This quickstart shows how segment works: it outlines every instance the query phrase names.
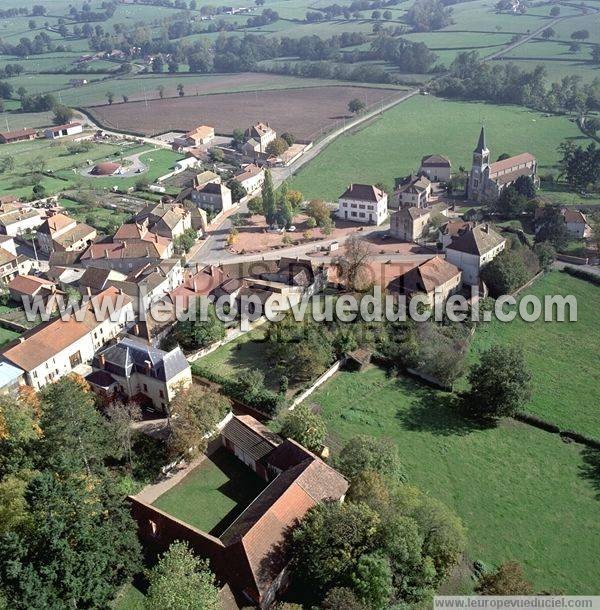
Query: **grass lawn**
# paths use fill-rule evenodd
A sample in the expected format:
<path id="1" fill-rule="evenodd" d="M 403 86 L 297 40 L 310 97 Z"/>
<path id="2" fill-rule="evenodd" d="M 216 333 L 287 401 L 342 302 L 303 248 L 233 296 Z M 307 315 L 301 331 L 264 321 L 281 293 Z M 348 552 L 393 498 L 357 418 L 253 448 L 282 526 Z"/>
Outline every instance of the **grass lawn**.
<path id="1" fill-rule="evenodd" d="M 92 207 L 88 207 L 76 201 L 66 198 L 62 198 L 57 202 L 68 211 L 69 215 L 77 220 L 88 224 L 101 231 L 106 232 L 117 224 L 122 224 L 131 218 L 132 214 L 113 209 L 109 209 L 96 206 Z"/>
<path id="2" fill-rule="evenodd" d="M 193 526 L 217 536 L 221 534 L 265 487 L 265 482 L 256 475 L 231 453 L 222 448 L 216 451 L 182 481 L 157 499 L 154 506 Z"/>
<path id="3" fill-rule="evenodd" d="M 452 101 L 434 97 L 419 96 L 402 103 L 371 122 L 366 126 L 335 140 L 314 160 L 301 169 L 291 181 L 290 187 L 301 191 L 306 198 L 322 198 L 334 202 L 351 182 L 382 183 L 392 190 L 395 177 L 403 176 L 418 169 L 422 155 L 437 153 L 449 155 L 455 172 L 461 165 L 470 168 L 472 152 L 482 124 L 486 127 L 487 143 L 494 161 L 501 153 L 515 154 L 528 150 L 538 158 L 540 173 L 546 173 L 554 167 L 559 159 L 557 147 L 566 138 L 586 146 L 590 139 L 582 135 L 577 126 L 566 118 L 557 116 L 545 117 L 540 113 L 518 106 L 499 106 L 475 102 Z"/>
<path id="4" fill-rule="evenodd" d="M 510 420 L 504 420 L 495 428 L 481 429 L 471 426 L 448 406 L 445 394 L 428 388 L 410 379 L 388 377 L 382 369 L 373 367 L 361 373 L 341 372 L 309 399 L 319 405 L 330 429 L 332 448 L 336 451 L 344 441 L 358 434 L 390 437 L 397 442 L 410 481 L 453 508 L 468 528 L 468 558 L 493 564 L 512 559 L 519 561 L 538 590 L 558 590 L 567 594 L 590 594 L 597 590 L 600 567 L 598 518 L 600 482 L 596 457 L 575 444 L 566 445 L 556 436 Z"/>
<path id="5" fill-rule="evenodd" d="M 11 330 L 0 327 L 0 346 L 1 346 L 19 337 L 19 333 Z"/>
<path id="6" fill-rule="evenodd" d="M 145 595 L 134 584 L 130 583 L 125 585 L 118 594 L 112 605 L 113 610 L 144 610 Z"/>
<path id="7" fill-rule="evenodd" d="M 536 282 L 527 292 L 541 298 L 545 295 L 574 295 L 577 300 L 577 322 L 545 322 L 541 320 L 532 323 L 516 319 L 509 324 L 496 321 L 481 324 L 476 331 L 471 348 L 471 360 L 475 361 L 479 351 L 497 343 L 522 346 L 527 361 L 533 372 L 533 397 L 526 409 L 557 424 L 562 428 L 571 429 L 596 437 L 600 437 L 600 368 L 600 326 L 599 322 L 600 300 L 600 288 L 588 282 L 560 272 L 552 272 Z"/>
<path id="8" fill-rule="evenodd" d="M 267 360 L 266 349 L 267 343 L 263 341 L 266 332 L 260 328 L 244 334 L 235 340 L 220 347 L 211 353 L 199 359 L 196 364 L 200 368 L 212 370 L 225 377 L 236 378 L 243 372 L 258 368 L 265 376 L 265 383 L 268 388 L 277 391 L 279 387 L 277 379 L 272 374 L 272 367 Z"/>

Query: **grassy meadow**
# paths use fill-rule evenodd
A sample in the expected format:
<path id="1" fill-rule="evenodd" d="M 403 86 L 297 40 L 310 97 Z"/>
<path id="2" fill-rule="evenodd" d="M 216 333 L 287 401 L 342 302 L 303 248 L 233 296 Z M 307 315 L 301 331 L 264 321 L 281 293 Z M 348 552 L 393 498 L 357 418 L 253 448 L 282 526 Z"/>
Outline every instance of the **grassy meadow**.
<path id="1" fill-rule="evenodd" d="M 552 272 L 539 280 L 523 294 L 534 295 L 541 299 L 546 295 L 573 295 L 577 300 L 577 322 L 526 322 L 518 318 L 509 324 L 496 321 L 481 324 L 476 331 L 471 348 L 470 362 L 477 361 L 478 353 L 494 344 L 521 346 L 533 374 L 533 397 L 526 409 L 558 425 L 563 429 L 571 429 L 600 439 L 600 414 L 598 410 L 600 403 L 600 327 L 598 323 L 598 312 L 600 308 L 600 288 L 590 283 L 560 272 Z"/>
<path id="2" fill-rule="evenodd" d="M 600 543 L 600 532 L 597 527 L 600 485 L 598 474 L 598 455 L 575 444 L 565 444 L 557 436 L 511 420 L 501 420 L 497 427 L 485 428 L 469 425 L 449 404 L 448 395 L 406 378 L 389 377 L 383 369 L 373 367 L 361 373 L 342 372 L 317 391 L 309 400 L 319 406 L 330 430 L 330 443 L 335 453 L 347 439 L 358 434 L 390 437 L 397 443 L 410 482 L 446 503 L 461 517 L 468 530 L 468 561 L 480 560 L 491 566 L 509 560 L 519 561 L 537 590 L 556 590 L 569 594 L 592 594 L 597 588 L 597 575 L 600 570 L 600 557 L 596 551 Z"/>
<path id="3" fill-rule="evenodd" d="M 408 100 L 374 119 L 365 126 L 340 137 L 331 144 L 313 161 L 302 168 L 291 181 L 291 188 L 300 190 L 306 198 L 322 198 L 333 202 L 351 182 L 381 183 L 392 189 L 396 177 L 403 176 L 418 169 L 422 155 L 437 153 L 448 155 L 456 172 L 460 166 L 470 169 L 472 153 L 482 124 L 486 127 L 487 144 L 494 160 L 503 153 L 516 154 L 527 150 L 538 158 L 539 170 L 542 174 L 554 169 L 559 158 L 557 147 L 564 139 L 570 139 L 579 144 L 586 144 L 589 140 L 582 135 L 575 123 L 562 116 L 545 116 L 541 113 L 517 106 L 497 106 L 485 103 L 454 101 L 439 98 L 418 96 Z"/>

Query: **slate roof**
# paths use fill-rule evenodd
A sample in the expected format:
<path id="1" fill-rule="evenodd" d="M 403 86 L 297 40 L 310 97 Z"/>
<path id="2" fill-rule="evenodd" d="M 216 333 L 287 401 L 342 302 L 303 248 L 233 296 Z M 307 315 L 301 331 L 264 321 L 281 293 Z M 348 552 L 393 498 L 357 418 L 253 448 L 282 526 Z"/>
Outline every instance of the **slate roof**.
<path id="1" fill-rule="evenodd" d="M 500 245 L 505 239 L 487 225 L 480 225 L 469 230 L 464 231 L 453 238 L 447 249 L 450 249 L 478 256 L 481 256 Z"/>
<path id="2" fill-rule="evenodd" d="M 95 360 L 96 363 L 100 363 L 100 356 L 104 357 L 105 364 L 99 367 L 111 373 L 128 378 L 135 372 L 155 378 L 166 382 L 188 368 L 189 364 L 180 348 L 176 347 L 170 352 L 163 351 L 133 337 L 126 337 L 117 343 L 101 350 Z"/>
<path id="3" fill-rule="evenodd" d="M 272 452 L 274 448 L 281 444 L 282 439 L 267 428 L 251 416 L 239 415 L 230 420 L 221 431 L 221 435 L 232 442 L 235 446 L 240 448 L 257 462 L 261 460 Z"/>
<path id="4" fill-rule="evenodd" d="M 501 172 L 505 172 L 511 170 L 513 167 L 517 171 L 518 166 L 536 161 L 535 157 L 529 153 L 527 152 L 499 161 L 493 163 L 489 165 L 490 172 L 490 178 L 494 179 Z"/>

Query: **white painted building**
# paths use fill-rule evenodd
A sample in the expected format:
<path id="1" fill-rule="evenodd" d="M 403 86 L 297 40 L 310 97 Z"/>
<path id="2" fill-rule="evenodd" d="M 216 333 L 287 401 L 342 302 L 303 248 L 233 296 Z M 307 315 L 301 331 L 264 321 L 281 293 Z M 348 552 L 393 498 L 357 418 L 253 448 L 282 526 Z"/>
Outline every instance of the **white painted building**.
<path id="1" fill-rule="evenodd" d="M 75 135 L 83 132 L 83 127 L 82 123 L 78 122 L 71 122 L 71 123 L 49 127 L 44 130 L 44 136 L 48 139 L 56 139 L 67 136 Z"/>
<path id="2" fill-rule="evenodd" d="M 3 350 L 0 354 L 0 359 L 9 363 L 23 370 L 26 384 L 37 390 L 76 370 L 80 366 L 91 362 L 96 351 L 124 330 L 126 325 L 134 319 L 133 307 L 131 299 L 114 288 L 110 288 L 89 300 L 84 309 L 78 314 L 63 321 L 60 317 L 52 322 L 44 323 L 20 338 L 18 343 Z M 112 315 L 109 308 L 113 309 Z"/>
<path id="3" fill-rule="evenodd" d="M 367 225 L 379 225 L 384 222 L 388 214 L 388 197 L 385 192 L 373 185 L 357 184 L 351 184 L 345 192 L 340 197 L 338 201 L 339 205 L 336 216 L 341 219 Z"/>
<path id="4" fill-rule="evenodd" d="M 446 259 L 461 270 L 463 283 L 470 285 L 479 285 L 480 270 L 505 249 L 506 240 L 486 224 L 464 231 L 455 236 L 446 249 Z"/>

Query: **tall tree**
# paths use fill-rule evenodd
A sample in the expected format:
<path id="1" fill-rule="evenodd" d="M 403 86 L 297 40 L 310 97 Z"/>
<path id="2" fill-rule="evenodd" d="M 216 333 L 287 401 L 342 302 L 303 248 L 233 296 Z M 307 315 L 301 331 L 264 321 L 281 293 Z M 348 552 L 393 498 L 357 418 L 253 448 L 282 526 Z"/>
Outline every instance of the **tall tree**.
<path id="1" fill-rule="evenodd" d="M 521 349 L 511 346 L 494 345 L 481 354 L 479 362 L 472 366 L 468 376 L 471 387 L 466 399 L 471 410 L 480 415 L 496 417 L 513 414 L 531 398 L 531 384 L 532 376 Z"/>
<path id="2" fill-rule="evenodd" d="M 310 450 L 316 452 L 320 451 L 327 434 L 327 427 L 322 417 L 312 411 L 310 407 L 306 404 L 301 404 L 292 411 L 288 411 L 283 420 L 281 430 L 281 434 L 286 437 L 291 438 Z"/>
<path id="3" fill-rule="evenodd" d="M 480 579 L 475 590 L 481 595 L 502 596 L 528 596 L 533 594 L 532 584 L 525 579 L 522 568 L 517 562 L 510 561 L 502 564 L 494 571 L 483 575 Z"/>
<path id="4" fill-rule="evenodd" d="M 219 610 L 221 606 L 214 576 L 210 571 L 207 560 L 198 559 L 184 542 L 175 542 L 161 558 L 156 566 L 148 572 L 149 587 L 145 607 L 148 610 Z"/>
<path id="5" fill-rule="evenodd" d="M 271 225 L 275 223 L 277 215 L 277 200 L 273 183 L 271 171 L 267 169 L 265 172 L 265 179 L 262 188 L 262 192 L 261 192 L 263 204 L 263 208 L 267 224 Z"/>
<path id="6" fill-rule="evenodd" d="M 364 289 L 369 283 L 369 265 L 372 260 L 373 254 L 373 250 L 370 244 L 366 241 L 353 234 L 345 241 L 343 253 L 336 257 L 332 262 L 333 265 L 336 269 L 338 276 L 345 284 L 348 289 L 352 291 Z"/>

